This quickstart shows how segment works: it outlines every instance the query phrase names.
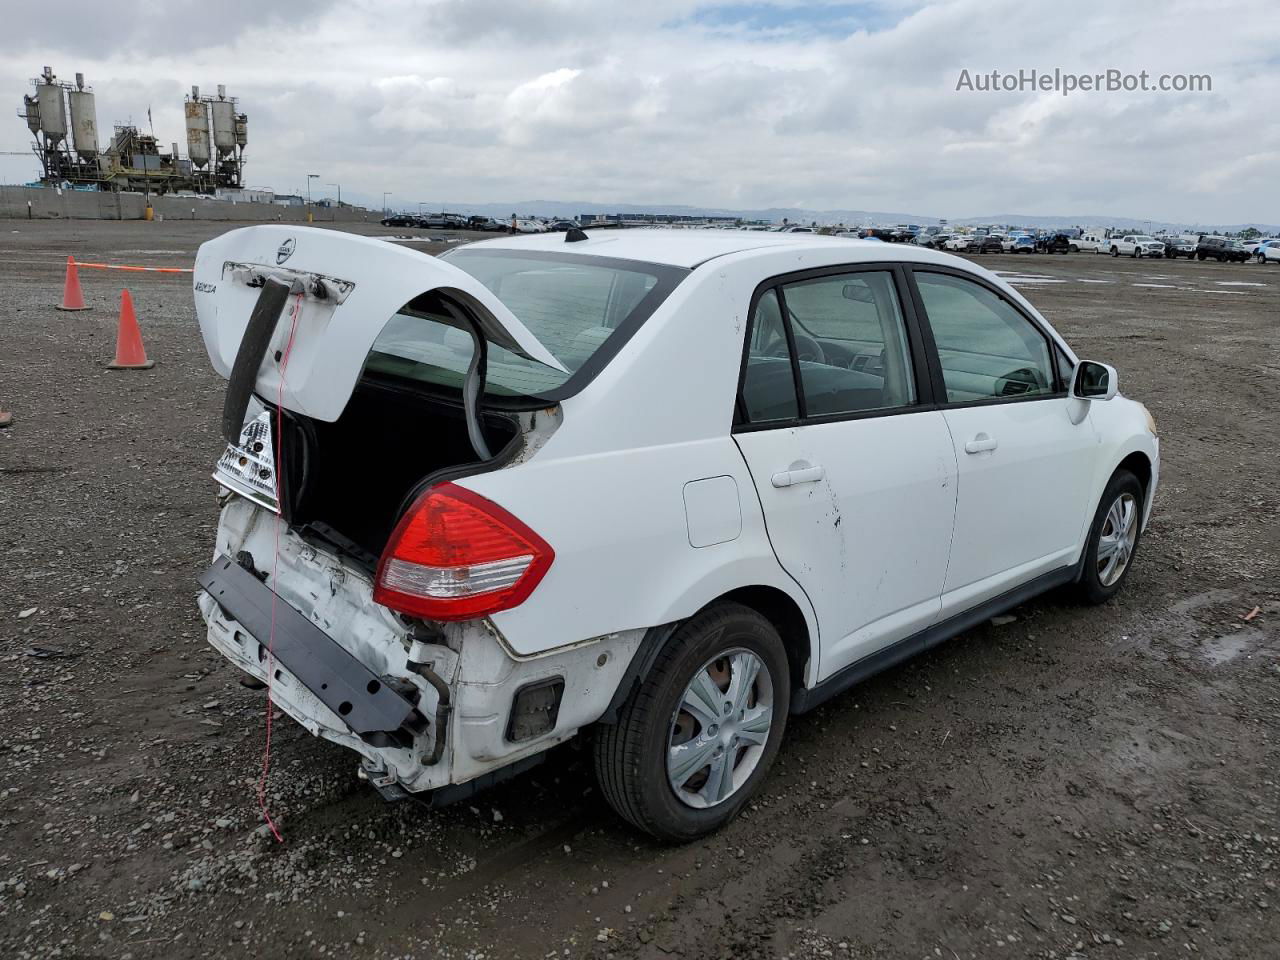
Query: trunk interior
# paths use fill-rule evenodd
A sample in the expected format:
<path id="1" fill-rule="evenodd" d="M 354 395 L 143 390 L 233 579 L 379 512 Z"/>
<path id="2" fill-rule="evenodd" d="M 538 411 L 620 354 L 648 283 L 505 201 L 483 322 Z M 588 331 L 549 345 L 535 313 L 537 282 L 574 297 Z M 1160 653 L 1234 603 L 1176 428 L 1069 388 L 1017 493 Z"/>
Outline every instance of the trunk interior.
<path id="1" fill-rule="evenodd" d="M 368 565 L 375 565 L 411 493 L 425 477 L 446 468 L 474 466 L 478 471 L 485 469 L 469 442 L 463 408 L 399 385 L 366 376 L 359 382 L 340 418 L 331 424 L 285 411 L 281 450 L 276 450 L 285 516 L 291 526 L 324 537 Z M 491 414 L 485 417 L 484 434 L 491 450 L 498 451 L 489 464 L 500 461 L 518 430 L 515 422 L 505 417 Z"/>

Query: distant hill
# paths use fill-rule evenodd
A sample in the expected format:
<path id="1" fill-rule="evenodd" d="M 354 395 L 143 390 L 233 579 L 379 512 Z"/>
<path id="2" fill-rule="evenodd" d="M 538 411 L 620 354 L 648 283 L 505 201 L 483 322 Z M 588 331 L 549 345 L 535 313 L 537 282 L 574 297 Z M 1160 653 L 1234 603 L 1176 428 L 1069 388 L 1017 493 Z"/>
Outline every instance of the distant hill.
<path id="1" fill-rule="evenodd" d="M 738 209 L 672 204 L 638 204 L 604 203 L 576 200 L 526 200 L 517 202 L 479 203 L 432 201 L 421 204 L 422 211 L 442 211 L 489 216 L 504 219 L 514 214 L 521 216 L 573 217 L 612 214 L 639 216 L 647 214 L 758 220 L 827 224 L 843 224 L 852 226 L 910 224 L 928 226 L 940 224 L 939 218 L 916 213 L 840 209 L 824 210 L 779 207 Z M 1065 227 L 1134 229 L 1146 231 L 1206 231 L 1235 233 L 1252 226 L 1265 234 L 1280 234 L 1280 224 L 1244 224 L 1204 223 L 1198 224 L 1142 218 L 1089 215 L 1005 214 L 947 220 L 950 225 L 1012 225 L 1052 229 Z"/>

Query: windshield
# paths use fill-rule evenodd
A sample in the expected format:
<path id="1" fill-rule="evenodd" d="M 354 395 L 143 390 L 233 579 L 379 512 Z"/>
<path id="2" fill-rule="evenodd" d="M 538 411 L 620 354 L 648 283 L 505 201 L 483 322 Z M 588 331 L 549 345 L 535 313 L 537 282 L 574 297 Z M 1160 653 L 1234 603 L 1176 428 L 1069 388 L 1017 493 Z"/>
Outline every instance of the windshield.
<path id="1" fill-rule="evenodd" d="M 1141 235 L 1134 238 L 1136 242 L 1140 242 L 1144 243 L 1155 242 L 1153 238 L 1149 236 Z"/>
<path id="2" fill-rule="evenodd" d="M 485 392 L 492 397 L 531 397 L 554 401 L 577 391 L 608 361 L 689 271 L 665 265 L 565 253 L 482 249 L 453 250 L 442 259 L 472 275 L 491 291 L 566 369 L 561 372 L 490 342 L 487 346 Z M 445 298 L 433 291 L 409 303 L 388 322 L 374 343 L 365 369 L 443 387 L 461 387 L 476 348 L 469 328 L 459 320 Z"/>

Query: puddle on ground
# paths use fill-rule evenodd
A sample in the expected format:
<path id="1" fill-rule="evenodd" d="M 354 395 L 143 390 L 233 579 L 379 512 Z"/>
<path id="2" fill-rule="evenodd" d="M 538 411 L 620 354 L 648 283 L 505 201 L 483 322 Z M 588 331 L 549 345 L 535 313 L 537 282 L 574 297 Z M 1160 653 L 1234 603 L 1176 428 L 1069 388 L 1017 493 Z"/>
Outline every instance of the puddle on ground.
<path id="1" fill-rule="evenodd" d="M 1241 630 L 1231 634 L 1207 639 L 1200 646 L 1200 652 L 1205 661 L 1214 666 L 1221 665 L 1237 658 L 1250 649 L 1252 636 L 1256 631 Z"/>

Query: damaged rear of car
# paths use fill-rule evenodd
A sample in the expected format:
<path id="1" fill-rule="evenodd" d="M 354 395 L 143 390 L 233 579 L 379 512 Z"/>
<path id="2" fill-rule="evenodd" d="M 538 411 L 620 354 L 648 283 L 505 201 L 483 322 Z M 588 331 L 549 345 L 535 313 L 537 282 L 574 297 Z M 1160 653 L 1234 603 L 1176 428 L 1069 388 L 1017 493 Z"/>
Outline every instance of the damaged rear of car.
<path id="1" fill-rule="evenodd" d="M 592 657 L 583 657 L 576 641 L 512 645 L 490 618 L 524 603 L 555 564 L 555 548 L 522 519 L 472 487 L 476 478 L 530 464 L 563 423 L 562 401 L 582 390 L 684 277 L 678 268 L 512 250 L 458 250 L 448 262 L 371 239 L 330 231 L 263 226 L 232 231 L 201 246 L 193 273 L 197 315 L 213 367 L 229 380 L 221 424 L 228 446 L 214 470 L 222 509 L 213 564 L 201 578 L 200 604 L 211 643 L 242 670 L 271 684 L 272 698 L 304 728 L 361 754 L 360 772 L 388 798 L 427 790 L 442 803 L 520 769 L 603 713 L 645 631 L 633 630 L 592 638 Z"/>

